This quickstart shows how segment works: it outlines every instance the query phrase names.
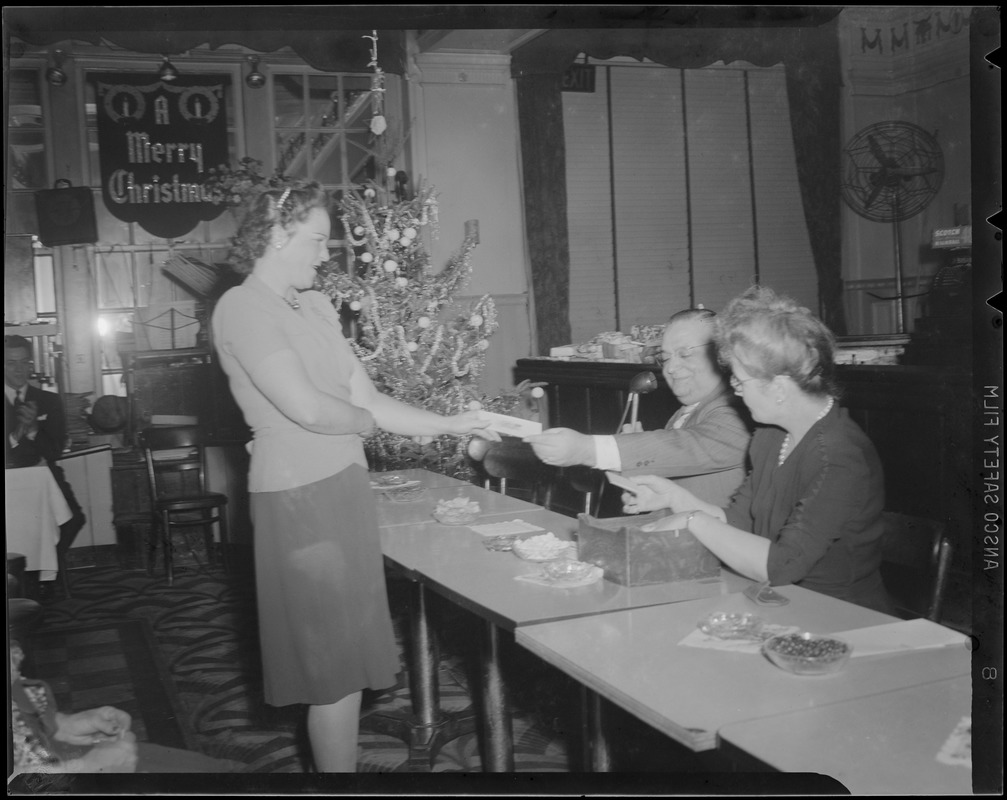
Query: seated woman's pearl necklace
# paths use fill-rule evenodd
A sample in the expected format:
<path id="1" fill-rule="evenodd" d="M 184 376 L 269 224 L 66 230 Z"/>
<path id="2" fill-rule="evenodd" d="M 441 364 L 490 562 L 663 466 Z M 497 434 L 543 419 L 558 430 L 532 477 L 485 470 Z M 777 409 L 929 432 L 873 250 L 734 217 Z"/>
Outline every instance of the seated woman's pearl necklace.
<path id="1" fill-rule="evenodd" d="M 791 443 L 791 434 L 787 433 L 782 443 L 778 458 L 778 466 L 782 466 L 788 455 Z M 826 405 L 818 415 L 814 421 L 813 425 L 824 418 L 832 408 L 834 404 L 834 398 L 830 396 Z"/>
<path id="2" fill-rule="evenodd" d="M 285 303 L 291 308 L 295 310 L 300 310 L 300 304 L 295 294 L 295 296 L 292 300 L 286 296 L 282 296 Z"/>

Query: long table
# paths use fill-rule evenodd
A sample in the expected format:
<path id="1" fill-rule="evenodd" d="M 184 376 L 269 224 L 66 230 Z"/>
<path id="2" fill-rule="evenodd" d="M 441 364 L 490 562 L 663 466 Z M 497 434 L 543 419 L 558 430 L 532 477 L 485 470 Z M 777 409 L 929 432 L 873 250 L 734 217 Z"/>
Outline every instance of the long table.
<path id="1" fill-rule="evenodd" d="M 516 632 L 516 642 L 581 682 L 600 697 L 621 707 L 695 752 L 717 748 L 719 731 L 742 721 L 779 719 L 779 715 L 860 700 L 890 692 L 968 675 L 971 661 L 966 645 L 852 658 L 840 673 L 828 676 L 796 676 L 781 670 L 759 654 L 683 646 L 679 643 L 709 614 L 716 611 L 756 613 L 769 623 L 792 626 L 818 633 L 832 633 L 894 622 L 893 617 L 794 586 L 777 588 L 791 603 L 778 607 L 757 607 L 741 593 L 523 627 Z M 818 745 L 830 746 L 819 738 Z"/>
<path id="2" fill-rule="evenodd" d="M 719 731 L 726 751 L 734 748 L 784 772 L 813 772 L 834 777 L 853 794 L 956 795 L 972 793 L 971 768 L 963 763 L 951 763 L 938 757 L 959 723 L 971 714 L 971 679 L 965 675 L 893 690 L 855 699 L 727 725 Z"/>
<path id="3" fill-rule="evenodd" d="M 420 480 L 427 488 L 426 495 L 412 503 L 395 503 L 385 497 L 378 500 L 382 551 L 389 566 L 414 582 L 415 595 L 411 604 L 410 668 L 414 710 L 421 726 L 433 730 L 440 724 L 436 695 L 436 642 L 427 619 L 425 593 L 431 590 L 483 619 L 480 709 L 485 728 L 486 770 L 507 771 L 514 769 L 509 706 L 499 663 L 500 631 L 514 631 L 519 626 L 681 601 L 698 596 L 721 595 L 730 589 L 720 578 L 679 584 L 627 587 L 603 580 L 587 586 L 561 589 L 519 581 L 518 576 L 539 571 L 542 566 L 518 559 L 513 553 L 486 550 L 483 537 L 466 526 L 448 526 L 435 521 L 431 514 L 437 500 L 461 496 L 480 502 L 482 512 L 476 524 L 517 519 L 550 531 L 560 538 L 573 540 L 578 524 L 577 520 L 511 497 L 420 470 L 407 470 L 397 473 L 410 480 Z M 422 747 L 427 743 L 420 737 L 416 744 Z"/>

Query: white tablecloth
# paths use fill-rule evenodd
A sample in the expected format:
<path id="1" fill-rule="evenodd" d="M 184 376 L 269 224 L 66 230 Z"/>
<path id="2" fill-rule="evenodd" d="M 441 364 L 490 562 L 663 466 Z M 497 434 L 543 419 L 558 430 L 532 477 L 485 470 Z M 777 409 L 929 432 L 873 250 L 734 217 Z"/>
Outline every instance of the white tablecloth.
<path id="1" fill-rule="evenodd" d="M 26 571 L 40 571 L 40 580 L 50 580 L 55 577 L 58 567 L 56 547 L 59 537 L 59 526 L 71 519 L 72 513 L 49 468 L 44 465 L 5 470 L 5 491 L 6 551 L 23 554 L 26 558 Z"/>

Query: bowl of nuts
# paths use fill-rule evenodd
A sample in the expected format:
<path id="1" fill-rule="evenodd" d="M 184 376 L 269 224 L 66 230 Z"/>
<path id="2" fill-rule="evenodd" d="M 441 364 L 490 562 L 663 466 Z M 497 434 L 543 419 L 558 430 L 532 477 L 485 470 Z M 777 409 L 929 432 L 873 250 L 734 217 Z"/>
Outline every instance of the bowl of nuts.
<path id="1" fill-rule="evenodd" d="M 446 500 L 438 500 L 432 513 L 435 519 L 445 525 L 464 525 L 475 521 L 481 512 L 479 502 L 460 496 Z"/>
<path id="2" fill-rule="evenodd" d="M 836 673 L 843 669 L 852 652 L 852 647 L 845 641 L 829 636 L 821 636 L 806 632 L 800 633 L 789 633 L 772 637 L 763 644 L 762 651 L 767 658 L 779 668 L 797 675 L 827 675 Z"/>
<path id="3" fill-rule="evenodd" d="M 544 562 L 556 559 L 563 555 L 568 554 L 575 545 L 573 542 L 560 539 L 551 532 L 546 533 L 522 539 L 515 540 L 512 546 L 512 550 L 518 557 L 528 561 Z"/>

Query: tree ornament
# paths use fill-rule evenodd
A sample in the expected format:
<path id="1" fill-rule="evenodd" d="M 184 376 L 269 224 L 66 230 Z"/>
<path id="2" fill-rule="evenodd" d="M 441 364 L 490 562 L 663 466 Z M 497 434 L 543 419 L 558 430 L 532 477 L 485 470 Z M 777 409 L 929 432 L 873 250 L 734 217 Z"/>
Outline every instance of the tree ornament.
<path id="1" fill-rule="evenodd" d="M 407 343 L 406 347 L 409 352 L 413 352 L 417 351 L 419 347 L 418 343 L 414 341 L 411 341 Z"/>
<path id="2" fill-rule="evenodd" d="M 363 252 L 359 257 L 362 262 L 367 263 L 371 263 L 374 259 L 373 255 L 369 252 Z"/>
<path id="3" fill-rule="evenodd" d="M 397 271 L 398 267 L 398 263 L 392 259 L 388 259 L 383 263 L 383 268 L 386 272 L 391 273 Z"/>
<path id="4" fill-rule="evenodd" d="M 349 305 L 350 309 L 354 311 L 359 311 L 362 307 L 362 303 L 358 300 L 352 300 Z"/>
<path id="5" fill-rule="evenodd" d="M 422 316 L 417 319 L 417 326 L 422 329 L 425 329 L 429 327 L 432 321 L 426 316 Z"/>
<path id="6" fill-rule="evenodd" d="M 393 167 L 388 167 L 386 170 L 386 176 L 389 178 L 395 178 L 397 170 Z"/>
<path id="7" fill-rule="evenodd" d="M 473 327 L 479 327 L 484 321 L 482 316 L 478 314 L 473 314 L 469 319 L 469 324 Z"/>
<path id="8" fill-rule="evenodd" d="M 392 228 L 387 231 L 385 235 L 388 240 L 393 242 L 397 241 L 400 237 L 400 233 L 396 228 Z"/>
<path id="9" fill-rule="evenodd" d="M 356 226 L 353 230 L 354 234 L 359 237 L 363 235 L 365 232 L 364 228 L 361 226 Z"/>
<path id="10" fill-rule="evenodd" d="M 417 235 L 417 231 L 413 227 L 409 227 L 403 230 L 402 234 L 406 239 L 410 240 L 414 239 Z"/>
<path id="11" fill-rule="evenodd" d="M 396 278 L 396 285 L 402 288 L 408 285 L 408 280 L 404 277 L 400 276 Z"/>

